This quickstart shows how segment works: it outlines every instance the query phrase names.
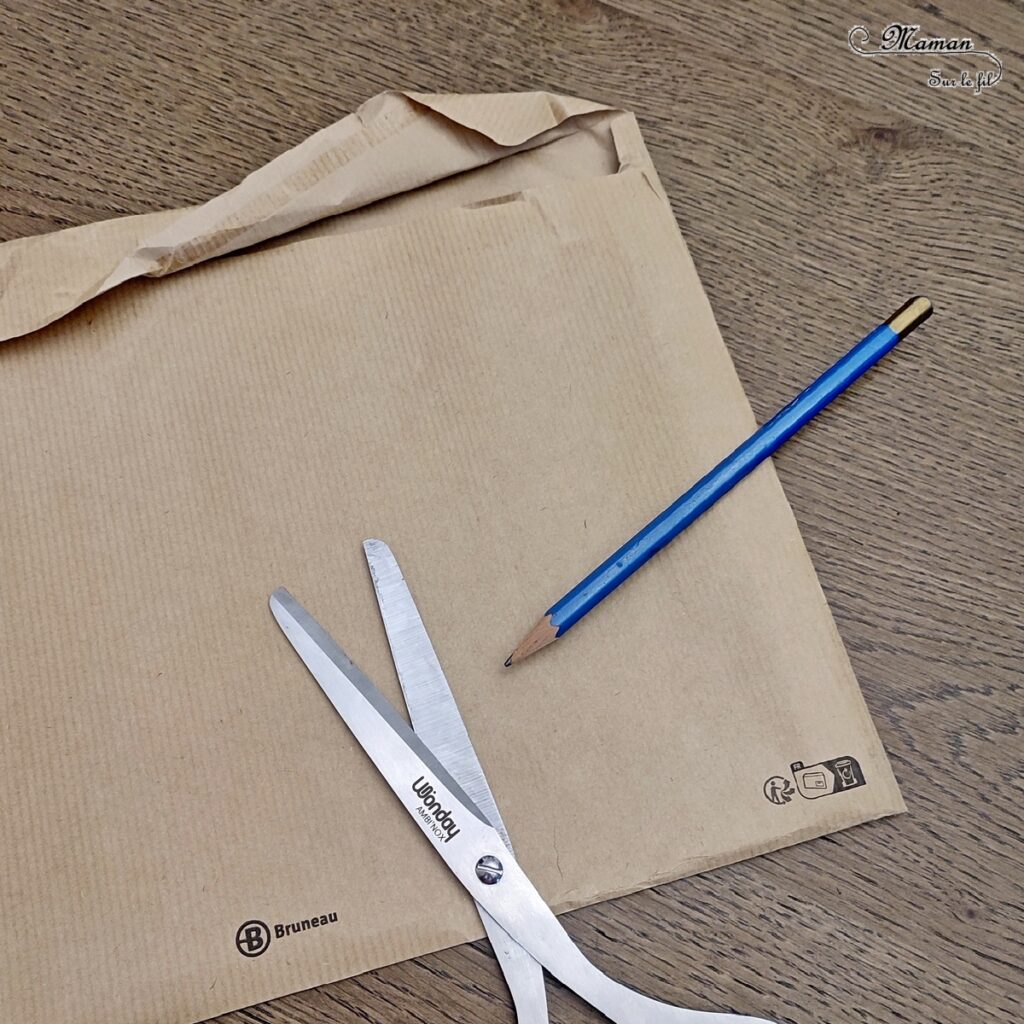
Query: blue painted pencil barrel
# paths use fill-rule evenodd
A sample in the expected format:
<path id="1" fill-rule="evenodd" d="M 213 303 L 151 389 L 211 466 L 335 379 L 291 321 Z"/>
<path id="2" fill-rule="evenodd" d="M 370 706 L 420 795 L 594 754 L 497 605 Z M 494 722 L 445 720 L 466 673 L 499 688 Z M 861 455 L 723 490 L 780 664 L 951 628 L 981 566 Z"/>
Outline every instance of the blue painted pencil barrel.
<path id="1" fill-rule="evenodd" d="M 681 532 L 802 427 L 837 396 L 892 349 L 902 337 L 926 318 L 932 309 L 926 300 L 915 299 L 874 330 L 695 484 L 557 602 L 546 612 L 559 637 Z M 916 304 L 924 303 L 928 309 L 911 321 L 906 312 Z"/>

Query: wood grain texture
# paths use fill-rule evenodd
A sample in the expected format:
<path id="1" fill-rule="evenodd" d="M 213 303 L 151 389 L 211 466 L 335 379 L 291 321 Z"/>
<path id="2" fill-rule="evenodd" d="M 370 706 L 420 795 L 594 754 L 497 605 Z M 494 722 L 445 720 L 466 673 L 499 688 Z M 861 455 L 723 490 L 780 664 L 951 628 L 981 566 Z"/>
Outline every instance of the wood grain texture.
<path id="1" fill-rule="evenodd" d="M 1024 23 L 1020 2 L 862 3 L 711 5 L 655 0 L 398 4 L 375 0 L 350 3 L 139 0 L 135 3 L 7 0 L 0 7 L 0 240 L 109 217 L 200 202 L 385 87 L 454 92 L 550 88 L 634 109 L 757 415 L 763 420 L 865 330 L 915 292 L 932 297 L 937 315 L 775 458 L 779 471 L 903 790 L 911 813 L 570 915 L 565 925 L 600 965 L 636 987 L 676 1002 L 756 1011 L 786 1022 L 985 1024 L 1019 1018 L 1024 1001 L 1021 944 L 1024 913 L 1021 558 L 1022 224 L 1020 189 Z M 229 1015 L 220 1024 L 394 1021 L 512 1020 L 506 992 L 486 944 L 480 942 Z M 928 57 L 868 61 L 849 52 L 846 33 L 857 22 L 877 30 L 894 19 L 990 46 L 1005 63 L 1004 81 L 981 97 L 926 87 Z M 551 985 L 552 1020 L 566 1024 L 598 1019 L 574 997 Z"/>

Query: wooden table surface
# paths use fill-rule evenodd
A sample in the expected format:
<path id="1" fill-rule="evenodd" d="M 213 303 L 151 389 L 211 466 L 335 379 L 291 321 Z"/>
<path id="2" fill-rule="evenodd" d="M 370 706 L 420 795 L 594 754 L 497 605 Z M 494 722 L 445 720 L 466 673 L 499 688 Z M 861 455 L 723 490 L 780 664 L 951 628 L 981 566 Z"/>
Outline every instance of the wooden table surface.
<path id="1" fill-rule="evenodd" d="M 869 326 L 913 293 L 928 293 L 938 310 L 932 321 L 775 459 L 911 813 L 566 916 L 566 926 L 602 967 L 642 990 L 693 1004 L 695 964 L 721 976 L 714 1001 L 794 1022 L 985 1024 L 1020 1019 L 1024 1003 L 1021 918 L 1024 913 L 1021 570 L 1022 212 L 1023 20 L 1019 4 L 956 0 L 932 4 L 793 4 L 709 5 L 650 0 L 479 3 L 312 2 L 4 0 L 0 13 L 0 240 L 120 215 L 201 202 L 385 87 L 466 92 L 544 89 L 598 99 L 635 111 L 756 413 L 764 419 L 853 338 L 834 335 L 836 321 Z M 221 1024 L 512 1019 L 506 991 L 486 943 L 478 943 L 228 1015 Z M 929 68 L 985 67 L 986 59 L 907 55 L 870 59 L 852 53 L 846 39 L 854 23 L 878 32 L 891 21 L 920 25 L 928 35 L 969 36 L 1003 60 L 1004 80 L 982 94 L 927 86 Z M 554 983 L 549 990 L 553 1022 L 595 1021 L 595 1013 Z M 733 963 L 754 964 L 758 983 L 733 981 Z"/>

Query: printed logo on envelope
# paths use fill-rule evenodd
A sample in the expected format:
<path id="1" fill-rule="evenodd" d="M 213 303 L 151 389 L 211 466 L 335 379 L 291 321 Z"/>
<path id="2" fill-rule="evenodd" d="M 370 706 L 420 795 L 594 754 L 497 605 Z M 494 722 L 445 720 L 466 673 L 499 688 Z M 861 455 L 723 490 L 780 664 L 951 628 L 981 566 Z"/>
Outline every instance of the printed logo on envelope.
<path id="1" fill-rule="evenodd" d="M 270 946 L 271 936 L 269 928 L 264 922 L 257 920 L 250 920 L 241 925 L 236 934 L 235 943 L 238 950 L 244 957 L 253 958 L 260 956 Z"/>
<path id="2" fill-rule="evenodd" d="M 863 786 L 866 782 L 861 766 L 854 757 L 844 756 L 805 767 L 802 762 L 795 762 L 790 766 L 799 794 L 808 799 L 814 799 Z"/>
<path id="3" fill-rule="evenodd" d="M 795 786 L 786 778 L 780 775 L 771 776 L 763 785 L 764 796 L 774 805 L 783 806 L 789 803 L 797 793 L 806 799 L 816 799 L 836 793 L 861 787 L 867 783 L 858 759 L 848 755 L 809 765 L 799 761 L 791 764 L 790 769 Z"/>
<path id="4" fill-rule="evenodd" d="M 784 805 L 789 803 L 795 794 L 792 784 L 789 780 L 781 776 L 771 776 L 765 783 L 763 787 L 763 793 L 770 802 L 776 805 Z"/>
<path id="5" fill-rule="evenodd" d="M 240 954 L 248 958 L 257 958 L 267 951 L 273 938 L 280 939 L 313 929 L 322 927 L 338 922 L 338 912 L 331 912 L 287 924 L 279 923 L 274 925 L 273 930 L 263 921 L 256 919 L 249 920 L 239 927 L 235 936 L 235 944 Z"/>

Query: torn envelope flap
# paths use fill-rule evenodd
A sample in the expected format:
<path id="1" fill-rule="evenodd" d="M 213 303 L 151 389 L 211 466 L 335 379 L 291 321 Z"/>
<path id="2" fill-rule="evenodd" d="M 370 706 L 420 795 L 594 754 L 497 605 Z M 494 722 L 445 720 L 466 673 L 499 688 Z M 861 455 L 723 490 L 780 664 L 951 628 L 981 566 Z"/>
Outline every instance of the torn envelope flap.
<path id="1" fill-rule="evenodd" d="M 104 222 L 0 245 L 0 341 L 43 327 L 91 299 L 135 277 L 165 275 L 293 231 L 315 221 L 356 210 L 548 144 L 598 122 L 612 123 L 626 114 L 595 103 L 543 93 L 460 96 L 391 92 L 379 95 L 342 120 L 323 129 L 246 177 L 239 185 L 193 209 Z M 636 158 L 648 163 L 642 144 L 621 155 L 623 167 Z"/>

